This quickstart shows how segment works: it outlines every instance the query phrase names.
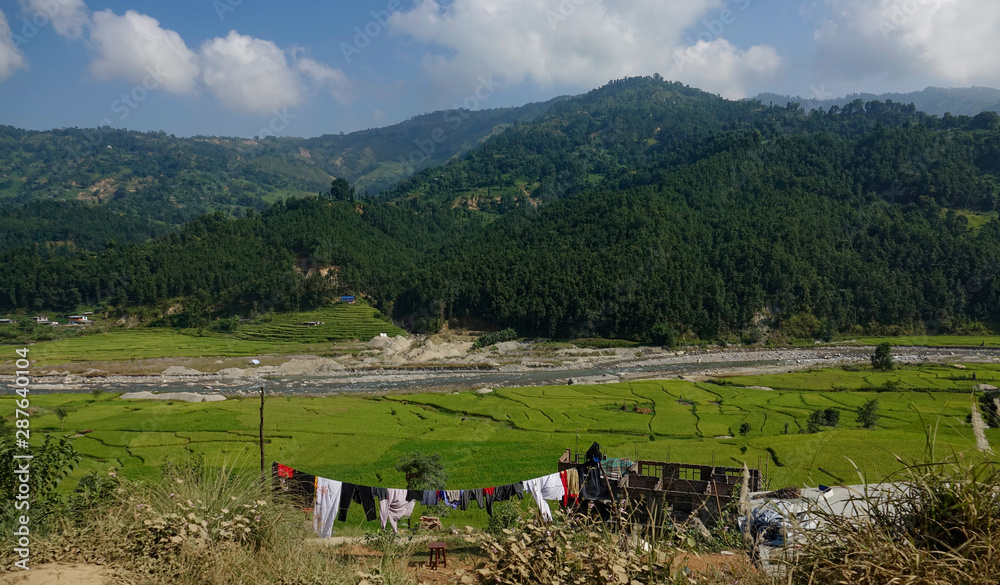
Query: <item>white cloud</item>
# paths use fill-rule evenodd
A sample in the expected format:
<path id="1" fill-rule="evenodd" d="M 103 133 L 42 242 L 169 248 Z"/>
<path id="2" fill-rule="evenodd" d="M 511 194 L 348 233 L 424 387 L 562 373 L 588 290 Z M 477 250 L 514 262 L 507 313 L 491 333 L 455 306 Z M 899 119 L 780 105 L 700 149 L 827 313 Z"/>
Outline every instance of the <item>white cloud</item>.
<path id="1" fill-rule="evenodd" d="M 5 17 L 4 13 L 0 10 L 0 82 L 4 81 L 20 69 L 27 69 L 27 62 L 19 47 L 14 42 L 10 28 Z"/>
<path id="2" fill-rule="evenodd" d="M 84 29 L 90 24 L 89 11 L 83 0 L 20 0 L 21 9 L 33 23 L 49 21 L 58 34 L 70 39 L 78 39 L 82 37 Z"/>
<path id="3" fill-rule="evenodd" d="M 830 12 L 814 34 L 818 46 L 820 71 L 835 79 L 850 81 L 876 76 L 894 79 L 916 76 L 932 83 L 996 85 L 1000 82 L 1000 53 L 996 49 L 996 37 L 1000 27 L 1000 4 L 994 0 L 825 0 Z"/>
<path id="4" fill-rule="evenodd" d="M 480 75 L 493 74 L 509 83 L 529 81 L 545 86 L 560 84 L 589 87 L 629 75 L 647 75 L 656 73 L 733 97 L 742 96 L 762 87 L 783 63 L 775 50 L 765 44 L 741 51 L 723 38 L 726 26 L 738 21 L 749 1 L 697 0 L 674 2 L 639 0 L 457 0 L 443 6 L 434 0 L 419 0 L 411 11 L 393 14 L 389 30 L 441 48 L 426 52 L 422 66 L 435 83 L 455 88 L 475 86 Z M 683 49 L 691 61 L 677 63 L 677 51 Z"/>
<path id="5" fill-rule="evenodd" d="M 94 14 L 90 37 L 91 45 L 98 55 L 91 65 L 92 72 L 101 80 L 121 78 L 134 83 L 155 84 L 173 93 L 188 94 L 195 92 L 199 69 L 196 54 L 188 48 L 179 34 L 174 31 L 161 28 L 158 21 L 152 17 L 129 10 L 121 17 L 107 10 Z"/>
<path id="6" fill-rule="evenodd" d="M 202 65 L 201 79 L 215 97 L 230 108 L 250 113 L 266 113 L 275 108 L 297 105 L 301 100 L 303 88 L 302 79 L 288 63 L 284 52 L 272 42 L 242 35 L 232 30 L 226 38 L 216 38 L 203 44 L 200 50 Z"/>
<path id="7" fill-rule="evenodd" d="M 328 89 L 330 94 L 341 104 L 349 103 L 353 97 L 352 87 L 346 75 L 340 70 L 329 67 L 310 58 L 300 58 L 296 65 L 300 72 L 317 85 Z"/>

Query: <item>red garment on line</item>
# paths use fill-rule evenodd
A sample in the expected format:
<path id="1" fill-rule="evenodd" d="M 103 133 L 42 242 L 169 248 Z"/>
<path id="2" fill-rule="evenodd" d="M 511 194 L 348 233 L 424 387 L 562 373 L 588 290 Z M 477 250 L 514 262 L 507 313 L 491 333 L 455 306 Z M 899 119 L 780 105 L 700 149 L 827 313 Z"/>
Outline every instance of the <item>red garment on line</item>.
<path id="1" fill-rule="evenodd" d="M 490 495 L 490 496 L 494 495 L 494 493 L 496 489 L 496 487 L 490 487 L 486 488 L 482 488 L 485 495 Z"/>
<path id="2" fill-rule="evenodd" d="M 292 478 L 294 473 L 293 469 L 287 466 L 279 464 L 278 467 L 278 476 L 286 478 Z"/>

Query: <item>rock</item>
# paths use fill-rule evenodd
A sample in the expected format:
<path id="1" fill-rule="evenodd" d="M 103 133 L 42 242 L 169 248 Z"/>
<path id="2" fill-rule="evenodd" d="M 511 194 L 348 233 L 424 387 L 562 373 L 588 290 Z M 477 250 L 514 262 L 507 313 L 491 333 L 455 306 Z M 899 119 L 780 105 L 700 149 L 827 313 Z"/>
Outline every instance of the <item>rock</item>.
<path id="1" fill-rule="evenodd" d="M 983 383 L 984 384 L 979 384 L 975 385 L 972 389 L 973 391 L 982 392 L 990 390 L 997 390 L 997 387 L 992 385 Z"/>
<path id="2" fill-rule="evenodd" d="M 203 372 L 194 369 L 181 366 L 170 366 L 163 371 L 162 374 L 170 376 L 181 375 L 203 375 Z"/>
<path id="3" fill-rule="evenodd" d="M 966 368 L 966 366 L 961 364 L 952 364 L 952 366 L 954 369 L 965 370 Z"/>
<path id="4" fill-rule="evenodd" d="M 485 395 L 493 392 L 493 389 L 489 388 L 483 388 L 475 390 L 476 394 Z"/>
<path id="5" fill-rule="evenodd" d="M 179 392 L 155 394 L 147 391 L 123 393 L 120 398 L 127 400 L 175 400 L 187 402 L 214 402 L 226 400 L 226 397 L 221 395 L 204 395 L 191 392 Z"/>
<path id="6" fill-rule="evenodd" d="M 752 389 L 768 391 L 773 391 L 773 388 L 768 387 L 764 386 L 746 386 L 745 389 Z"/>
<path id="7" fill-rule="evenodd" d="M 422 516 L 420 518 L 420 526 L 421 530 L 442 530 L 442 525 L 440 519 L 436 517 Z"/>

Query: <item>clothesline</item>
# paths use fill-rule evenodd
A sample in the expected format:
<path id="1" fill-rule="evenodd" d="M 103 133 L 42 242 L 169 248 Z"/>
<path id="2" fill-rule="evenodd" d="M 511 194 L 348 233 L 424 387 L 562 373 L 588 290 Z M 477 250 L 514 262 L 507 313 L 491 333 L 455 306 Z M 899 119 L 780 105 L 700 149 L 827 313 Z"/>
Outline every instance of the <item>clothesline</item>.
<path id="1" fill-rule="evenodd" d="M 394 532 L 398 532 L 398 519 L 411 515 L 418 500 L 422 505 L 433 506 L 443 502 L 455 509 L 466 510 L 473 500 L 492 517 L 493 503 L 515 498 L 523 499 L 524 492 L 530 493 L 535 500 L 541 514 L 546 521 L 552 521 L 551 510 L 546 500 L 558 500 L 563 506 L 578 503 L 580 499 L 600 499 L 608 497 L 604 476 L 596 469 L 590 469 L 585 476 L 581 476 L 582 466 L 519 482 L 492 487 L 457 490 L 418 490 L 365 486 L 311 475 L 275 462 L 272 466 L 272 473 L 282 491 L 289 492 L 311 503 L 313 508 L 313 527 L 318 536 L 325 538 L 331 536 L 334 520 L 346 521 L 348 510 L 352 502 L 363 505 L 367 521 L 375 520 L 376 500 L 383 530 L 388 520 Z"/>

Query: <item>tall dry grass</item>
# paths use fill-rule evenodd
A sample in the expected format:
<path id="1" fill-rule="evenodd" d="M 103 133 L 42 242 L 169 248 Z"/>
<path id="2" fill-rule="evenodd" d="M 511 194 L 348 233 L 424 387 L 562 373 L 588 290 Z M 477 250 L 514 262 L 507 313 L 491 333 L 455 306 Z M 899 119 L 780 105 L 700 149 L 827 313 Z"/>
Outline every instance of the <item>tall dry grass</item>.
<path id="1" fill-rule="evenodd" d="M 91 518 L 65 518 L 62 533 L 48 541 L 45 556 L 37 560 L 86 560 L 112 566 L 120 581 L 137 585 L 353 585 L 366 576 L 371 584 L 410 585 L 405 559 L 397 551 L 374 569 L 362 567 L 349 555 L 341 554 L 336 547 L 311 542 L 315 537 L 310 528 L 311 517 L 261 484 L 259 474 L 239 472 L 233 464 L 224 462 L 216 467 L 194 463 L 165 469 L 162 477 L 154 481 L 121 481 L 110 501 L 95 509 Z"/>
<path id="2" fill-rule="evenodd" d="M 869 512 L 861 517 L 845 517 L 816 511 L 821 527 L 808 535 L 791 571 L 791 582 L 812 584 L 843 583 L 871 585 L 892 584 L 935 585 L 996 585 L 1000 580 L 1000 463 L 977 453 L 972 455 L 957 454 L 939 462 L 911 463 L 886 481 L 897 488 L 888 492 L 871 490 L 858 497 L 858 504 Z"/>

